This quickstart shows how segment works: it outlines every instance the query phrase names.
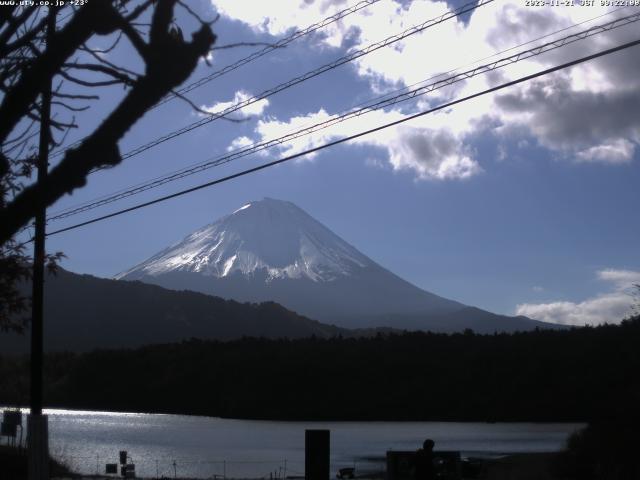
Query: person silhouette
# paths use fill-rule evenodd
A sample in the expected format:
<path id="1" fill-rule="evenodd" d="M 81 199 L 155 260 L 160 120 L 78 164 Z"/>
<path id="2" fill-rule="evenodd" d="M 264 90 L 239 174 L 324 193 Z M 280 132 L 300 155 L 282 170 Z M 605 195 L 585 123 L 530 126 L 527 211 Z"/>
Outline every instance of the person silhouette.
<path id="1" fill-rule="evenodd" d="M 423 448 L 416 451 L 414 459 L 414 476 L 415 480 L 436 480 L 436 474 L 433 462 L 433 450 L 435 443 L 432 439 L 426 439 L 423 443 Z"/>

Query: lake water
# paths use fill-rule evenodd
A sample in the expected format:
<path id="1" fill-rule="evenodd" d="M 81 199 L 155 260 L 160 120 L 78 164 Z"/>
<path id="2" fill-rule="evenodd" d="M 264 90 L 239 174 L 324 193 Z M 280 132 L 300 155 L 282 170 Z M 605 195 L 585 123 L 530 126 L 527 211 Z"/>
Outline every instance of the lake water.
<path id="1" fill-rule="evenodd" d="M 561 450 L 569 434 L 583 426 L 578 424 L 410 422 L 294 422 L 241 420 L 175 415 L 48 410 L 51 454 L 77 471 L 88 474 L 104 471 L 104 463 L 118 463 L 118 450 L 127 450 L 136 466 L 137 475 L 142 477 L 173 476 L 208 478 L 219 476 L 235 478 L 262 478 L 304 475 L 304 429 L 329 429 L 331 433 L 331 476 L 341 467 L 356 466 L 358 473 L 383 469 L 385 452 L 389 450 L 416 450 L 428 436 L 436 441 L 436 450 L 459 450 L 465 455 L 477 456 L 519 452 L 545 452 Z"/>

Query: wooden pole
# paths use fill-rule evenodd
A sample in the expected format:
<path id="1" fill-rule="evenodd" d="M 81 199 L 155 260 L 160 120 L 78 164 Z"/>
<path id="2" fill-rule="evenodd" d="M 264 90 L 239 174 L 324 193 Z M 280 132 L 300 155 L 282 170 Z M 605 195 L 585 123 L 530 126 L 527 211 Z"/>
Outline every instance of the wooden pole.
<path id="1" fill-rule="evenodd" d="M 48 467 L 49 460 L 48 445 L 48 430 L 47 417 L 42 414 L 43 406 L 43 306 L 46 222 L 46 205 L 42 197 L 35 219 L 34 256 L 33 271 L 31 338 L 30 387 L 30 414 L 28 420 L 29 480 L 48 480 L 49 476 Z M 37 182 L 43 184 L 47 179 L 50 140 L 50 125 L 52 86 L 52 80 L 48 79 L 42 90 L 41 97 L 39 149 Z M 47 48 L 50 48 L 56 25 L 56 8 L 49 6 L 46 41 Z"/>

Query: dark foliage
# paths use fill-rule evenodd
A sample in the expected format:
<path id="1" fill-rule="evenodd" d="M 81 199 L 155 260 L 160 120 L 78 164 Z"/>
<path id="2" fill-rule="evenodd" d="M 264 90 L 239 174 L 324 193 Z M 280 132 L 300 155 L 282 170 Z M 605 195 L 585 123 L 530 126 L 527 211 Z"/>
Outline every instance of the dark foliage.
<path id="1" fill-rule="evenodd" d="M 354 419 L 500 421 L 584 421 L 624 417 L 634 404 L 640 404 L 640 378 L 636 374 L 640 366 L 640 316 L 616 326 L 494 335 L 410 333 L 354 340 L 348 338 L 287 340 L 244 339 L 230 342 L 192 340 L 177 344 L 151 346 L 134 350 L 97 351 L 85 354 L 50 354 L 47 358 L 45 402 L 51 406 L 87 409 L 184 413 L 231 417 L 285 419 Z M 24 403 L 26 362 L 6 358 L 0 360 L 0 403 Z"/>
<path id="2" fill-rule="evenodd" d="M 4 245 L 0 246 L 0 332 L 8 332 L 23 333 L 28 323 L 27 315 L 30 309 L 30 297 L 26 295 L 23 286 L 31 279 L 32 269 L 29 257 L 24 253 L 25 247 L 13 240 Z M 60 252 L 45 255 L 45 264 L 49 274 L 54 275 L 58 273 L 58 262 L 64 255 Z"/>
<path id="3" fill-rule="evenodd" d="M 28 308 L 28 301 L 21 292 L 19 288 L 19 284 L 28 280 L 31 272 L 26 255 L 24 253 L 24 247 L 17 246 L 14 242 L 7 246 L 0 246 L 0 290 L 0 331 L 7 331 L 22 332 L 25 326 L 26 322 L 23 316 Z"/>
<path id="4" fill-rule="evenodd" d="M 5 446 L 0 446 L 0 461 L 2 480 L 23 480 L 28 478 L 27 471 L 27 453 L 26 449 L 13 448 Z M 53 477 L 57 477 L 72 478 L 77 477 L 64 465 L 50 458 L 49 471 Z"/>
<path id="5" fill-rule="evenodd" d="M 627 411 L 628 415 L 624 418 L 600 420 L 590 424 L 584 429 L 572 435 L 569 439 L 566 450 L 556 459 L 554 471 L 563 478 L 574 480 L 635 480 L 640 479 L 640 463 L 637 457 L 637 450 L 639 443 L 638 437 L 640 430 L 640 417 L 635 414 L 637 404 Z"/>

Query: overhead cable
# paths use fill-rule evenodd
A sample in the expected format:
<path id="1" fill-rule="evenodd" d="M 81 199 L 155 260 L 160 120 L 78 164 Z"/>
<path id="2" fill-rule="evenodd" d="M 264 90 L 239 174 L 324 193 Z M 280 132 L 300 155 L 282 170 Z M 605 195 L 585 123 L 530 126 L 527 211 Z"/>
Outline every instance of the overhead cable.
<path id="1" fill-rule="evenodd" d="M 157 103 L 150 110 L 154 109 L 165 103 L 212 81 L 245 65 L 277 49 L 283 48 L 292 42 L 302 37 L 310 34 L 336 22 L 346 17 L 380 1 L 381 0 L 363 0 L 352 6 L 346 8 L 307 27 L 264 47 L 237 61 L 211 73 L 208 75 L 186 86 L 176 90 L 177 95 L 173 93 L 168 94 Z M 83 138 L 51 154 L 57 157 L 68 149 L 76 147 L 84 141 Z"/>
<path id="2" fill-rule="evenodd" d="M 566 46 L 602 33 L 640 21 L 640 12 L 639 12 L 564 37 L 465 71 L 390 97 L 386 97 L 340 115 L 270 140 L 257 143 L 211 159 L 188 168 L 155 179 L 75 207 L 70 208 L 49 217 L 49 222 L 65 218 L 100 207 L 186 177 L 255 153 L 299 138 L 371 112 L 383 109 L 418 97 L 434 91 L 504 67 Z"/>
<path id="3" fill-rule="evenodd" d="M 640 45 L 639 39 L 609 49 L 549 68 L 519 78 L 437 106 L 398 120 L 352 135 L 294 154 L 230 175 L 193 187 L 105 215 L 47 233 L 48 236 L 54 235 L 69 231 L 140 209 L 219 184 L 277 165 L 368 135 L 447 108 L 530 80 L 595 59 L 629 48 Z"/>
<path id="4" fill-rule="evenodd" d="M 375 100 L 380 101 L 408 91 L 429 81 L 449 75 L 469 66 L 478 64 L 484 61 L 498 56 L 524 46 L 531 44 L 585 24 L 606 16 L 612 15 L 626 7 L 620 7 L 616 9 L 591 18 L 519 44 L 467 64 L 432 76 L 426 79 L 386 93 L 378 97 L 354 104 L 349 110 L 343 110 L 340 115 L 348 113 L 359 107 L 371 104 Z M 124 188 L 115 192 L 62 209 L 54 214 L 63 213 L 83 207 L 103 200 L 108 199 L 120 194 L 129 192 L 152 183 L 166 179 L 202 166 L 214 166 L 212 163 L 227 156 L 218 155 L 208 159 L 170 173 L 165 174 L 135 185 Z M 253 143 L 249 148 L 255 148 L 262 143 Z M 244 152 L 245 148 L 232 151 L 232 153 Z M 290 132 L 291 135 L 296 132 Z"/>
<path id="5" fill-rule="evenodd" d="M 166 134 L 123 154 L 122 159 L 127 159 L 146 151 L 160 144 L 189 132 L 267 98 L 275 94 L 318 76 L 361 57 L 402 40 L 410 36 L 424 31 L 429 28 L 474 10 L 484 5 L 494 2 L 496 0 L 474 0 L 458 8 L 426 21 L 361 49 L 355 50 L 344 56 L 330 63 L 317 68 L 262 92 L 219 111 L 212 112 L 209 116 Z M 90 173 L 102 170 L 105 168 L 97 168 Z"/>

